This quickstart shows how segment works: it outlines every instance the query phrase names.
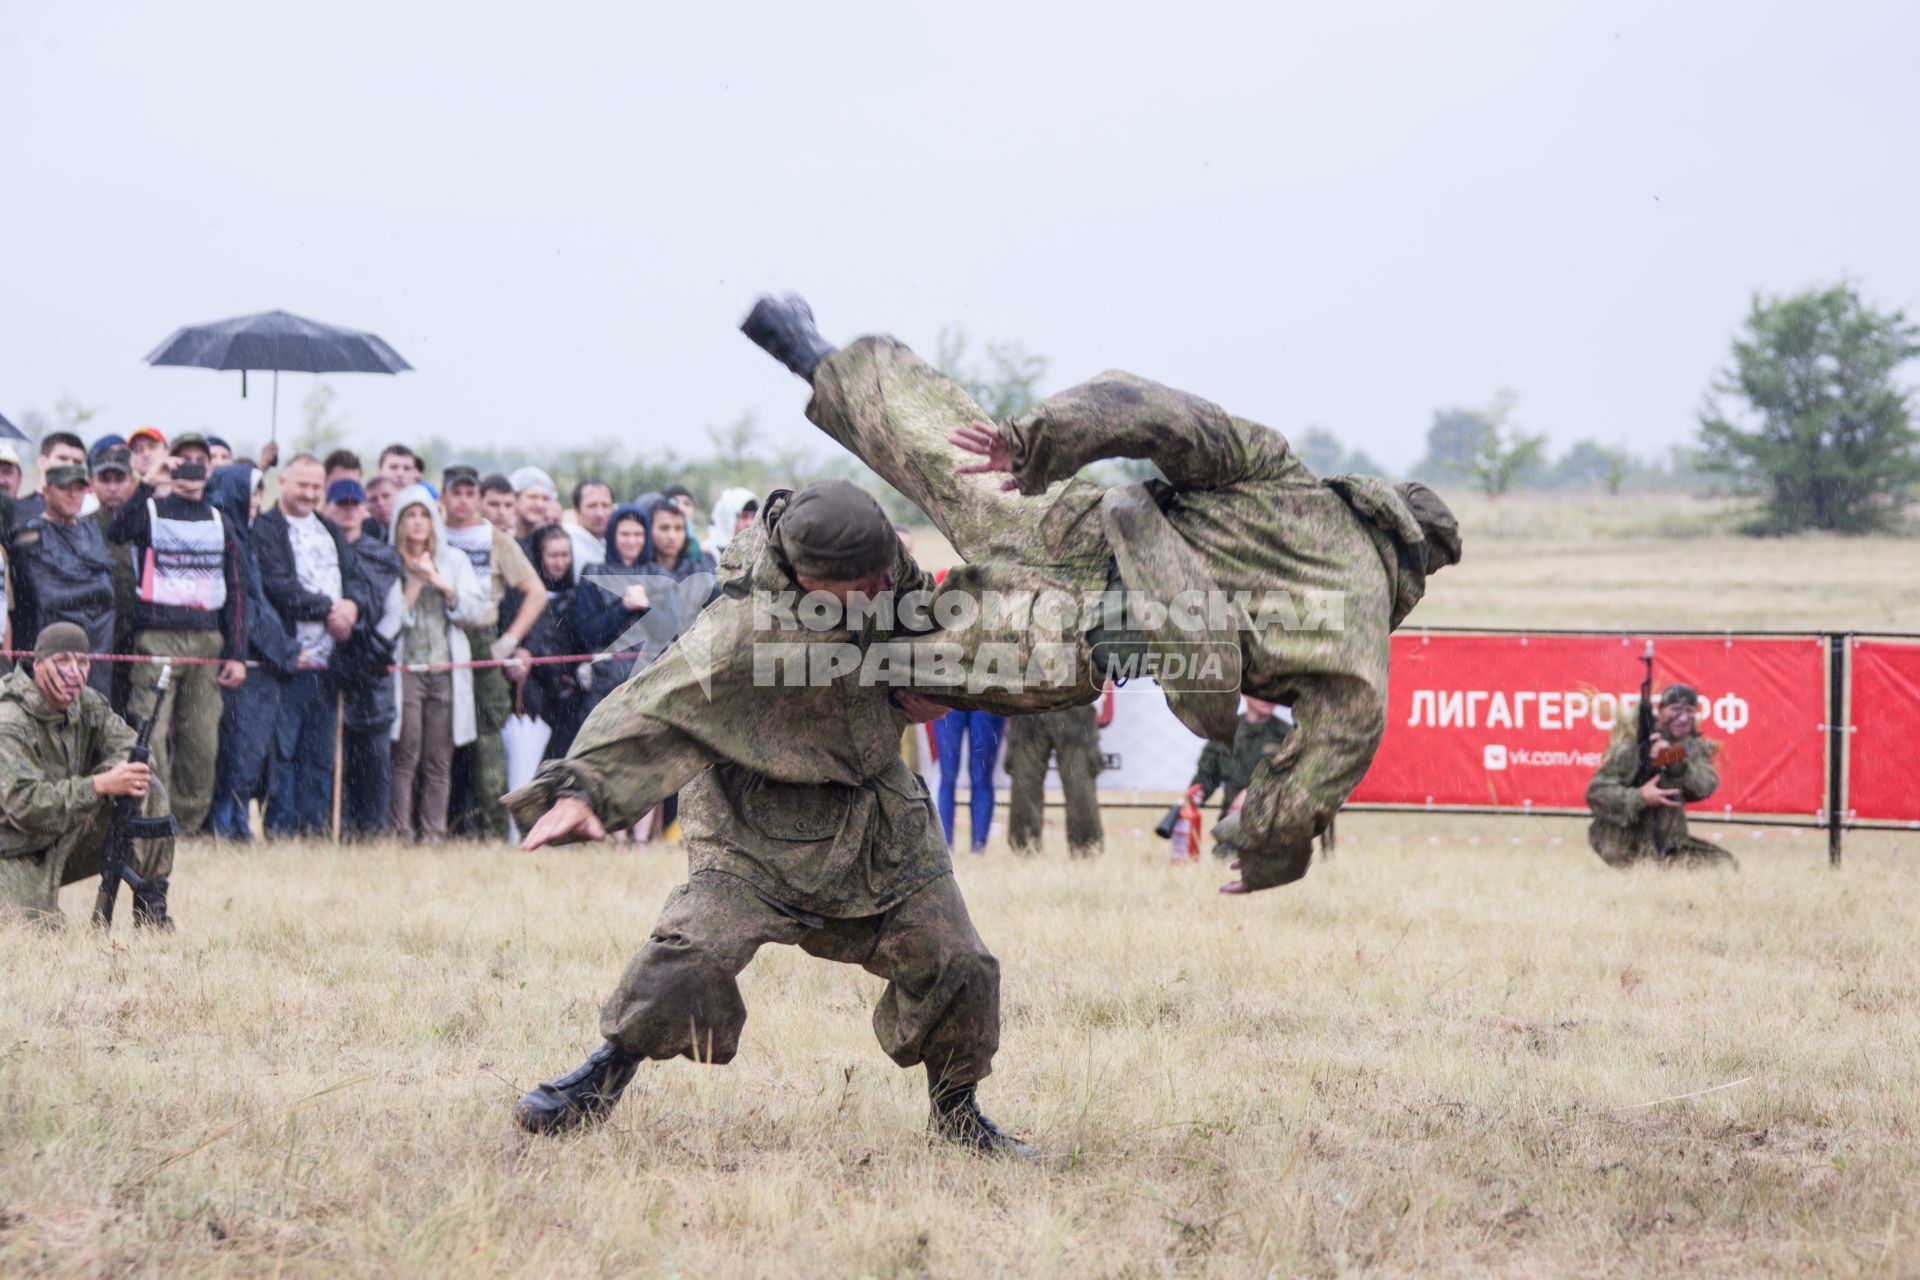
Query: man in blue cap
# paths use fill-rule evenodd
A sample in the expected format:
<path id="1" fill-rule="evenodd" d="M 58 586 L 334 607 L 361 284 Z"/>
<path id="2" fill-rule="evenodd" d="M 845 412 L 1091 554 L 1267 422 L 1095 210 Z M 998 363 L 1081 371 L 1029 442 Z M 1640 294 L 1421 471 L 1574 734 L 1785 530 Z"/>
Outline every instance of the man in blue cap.
<path id="1" fill-rule="evenodd" d="M 397 714 L 394 680 L 384 671 L 371 681 L 356 679 L 344 690 L 343 795 L 342 831 L 360 839 L 375 837 L 388 830 L 391 781 L 391 730 Z M 383 632 L 391 587 L 402 580 L 405 570 L 399 553 L 381 536 L 370 532 L 365 488 L 359 480 L 345 475 L 328 484 L 323 515 L 335 526 L 367 581 L 372 608 L 368 620 L 372 631 Z"/>

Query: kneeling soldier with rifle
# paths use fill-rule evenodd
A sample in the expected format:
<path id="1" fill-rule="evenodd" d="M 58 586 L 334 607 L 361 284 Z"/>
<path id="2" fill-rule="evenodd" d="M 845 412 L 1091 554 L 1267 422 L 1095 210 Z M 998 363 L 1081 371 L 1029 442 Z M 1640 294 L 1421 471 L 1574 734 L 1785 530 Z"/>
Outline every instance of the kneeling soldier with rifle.
<path id="1" fill-rule="evenodd" d="M 1659 697 L 1657 713 L 1652 710 L 1650 666 L 1635 734 L 1615 738 L 1587 790 L 1587 800 L 1594 817 L 1588 832 L 1591 846 L 1607 864 L 1622 868 L 1641 861 L 1690 866 L 1737 866 L 1732 855 L 1718 845 L 1689 836 L 1684 804 L 1711 797 L 1720 781 L 1712 762 L 1719 744 L 1698 734 L 1699 697 L 1686 684 L 1670 684 Z"/>
<path id="2" fill-rule="evenodd" d="M 165 901 L 174 845 L 164 790 L 144 763 L 145 744 L 89 685 L 88 638 L 77 625 L 61 621 L 43 629 L 37 638 L 32 673 L 17 670 L 0 681 L 0 915 L 59 925 L 58 891 L 63 886 L 107 871 L 95 909 L 95 921 L 108 924 L 121 878 L 134 888 L 134 924 L 172 929 Z"/>

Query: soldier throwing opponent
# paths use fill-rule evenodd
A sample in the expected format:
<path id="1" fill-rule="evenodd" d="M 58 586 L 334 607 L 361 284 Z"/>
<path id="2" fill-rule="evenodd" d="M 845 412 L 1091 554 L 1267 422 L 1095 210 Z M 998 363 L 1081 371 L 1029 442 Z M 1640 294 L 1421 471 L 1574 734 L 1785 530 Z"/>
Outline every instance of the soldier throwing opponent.
<path id="1" fill-rule="evenodd" d="M 926 1066 L 935 1135 L 982 1152 L 1026 1156 L 1033 1152 L 980 1113 L 975 1085 L 988 1074 L 999 1036 L 999 970 L 974 928 L 952 873 L 946 841 L 925 787 L 898 754 L 902 723 L 932 719 L 946 709 L 916 695 L 861 680 L 859 669 L 825 680 L 764 679 L 780 669 L 756 663 L 756 646 L 794 640 L 830 647 L 868 644 L 882 633 L 823 627 L 796 637 L 756 629 L 756 612 L 785 593 L 822 591 L 836 598 L 929 588 L 876 500 L 845 481 L 821 481 L 796 494 L 780 489 L 769 496 L 754 527 L 734 538 L 720 567 L 722 594 L 659 660 L 618 687 L 585 721 L 566 759 L 544 764 L 529 785 L 505 797 L 528 847 L 588 839 L 631 824 L 677 790 L 690 868 L 602 1011 L 603 1044 L 579 1068 L 524 1095 L 515 1111 L 521 1127 L 540 1134 L 603 1119 L 646 1059 L 687 1058 L 724 1065 L 736 1054 L 747 1012 L 736 979 L 762 945 L 782 942 L 888 979 L 872 1020 L 883 1049 L 899 1066 Z"/>
<path id="2" fill-rule="evenodd" d="M 963 390 L 890 337 L 865 337 L 837 351 L 820 336 L 804 301 L 761 298 L 741 327 L 748 337 L 812 385 L 809 418 L 919 506 L 968 563 L 950 573 L 942 590 L 1066 590 L 1073 598 L 1122 593 L 1163 606 L 1184 594 L 1201 601 L 1244 593 L 1245 620 L 1225 628 L 1147 631 L 1106 603 L 1073 639 L 1081 644 L 1086 676 L 1072 690 L 1030 688 L 983 706 L 1009 715 L 1097 697 L 1104 672 L 1095 668 L 1111 657 L 1231 654 L 1239 666 L 1226 682 L 1162 680 L 1172 712 L 1204 739 L 1232 744 L 1240 692 L 1290 706 L 1297 730 L 1253 772 L 1242 811 L 1217 827 L 1217 840 L 1240 861 L 1241 877 L 1222 891 L 1243 892 L 1288 883 L 1306 874 L 1312 843 L 1365 773 L 1384 733 L 1390 633 L 1423 596 L 1429 575 L 1459 560 L 1461 543 L 1454 515 L 1431 489 L 1364 476 L 1316 478 L 1293 453 L 1282 435 L 1193 396 L 1120 371 L 1103 374 L 995 427 Z M 1150 458 L 1167 480 L 1105 489 L 1071 477 L 1094 460 Z"/>

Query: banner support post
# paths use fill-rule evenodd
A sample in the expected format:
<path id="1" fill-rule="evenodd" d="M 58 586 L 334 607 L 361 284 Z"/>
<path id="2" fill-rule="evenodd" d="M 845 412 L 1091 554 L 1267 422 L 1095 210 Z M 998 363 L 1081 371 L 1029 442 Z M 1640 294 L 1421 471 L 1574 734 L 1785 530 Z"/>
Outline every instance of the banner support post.
<path id="1" fill-rule="evenodd" d="M 1844 789 L 1842 776 L 1846 751 L 1846 704 L 1847 636 L 1829 632 L 1826 637 L 1829 653 L 1828 757 L 1827 815 L 1829 864 L 1831 869 L 1837 870 L 1841 867 Z"/>

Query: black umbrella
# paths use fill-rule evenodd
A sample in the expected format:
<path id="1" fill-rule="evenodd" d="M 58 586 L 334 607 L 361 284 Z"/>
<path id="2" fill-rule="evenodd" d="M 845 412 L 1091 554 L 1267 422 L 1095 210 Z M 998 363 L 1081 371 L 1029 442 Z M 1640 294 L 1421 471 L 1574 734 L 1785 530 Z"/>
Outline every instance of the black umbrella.
<path id="1" fill-rule="evenodd" d="M 0 439 L 26 441 L 28 437 L 18 428 L 2 415 L 0 415 Z"/>
<path id="2" fill-rule="evenodd" d="M 279 371 L 396 373 L 413 368 L 378 335 L 321 323 L 278 310 L 179 329 L 145 358 L 149 364 L 235 370 L 242 372 L 242 395 L 246 394 L 246 373 L 250 370 L 274 371 L 273 428 L 277 439 L 277 392 Z"/>

